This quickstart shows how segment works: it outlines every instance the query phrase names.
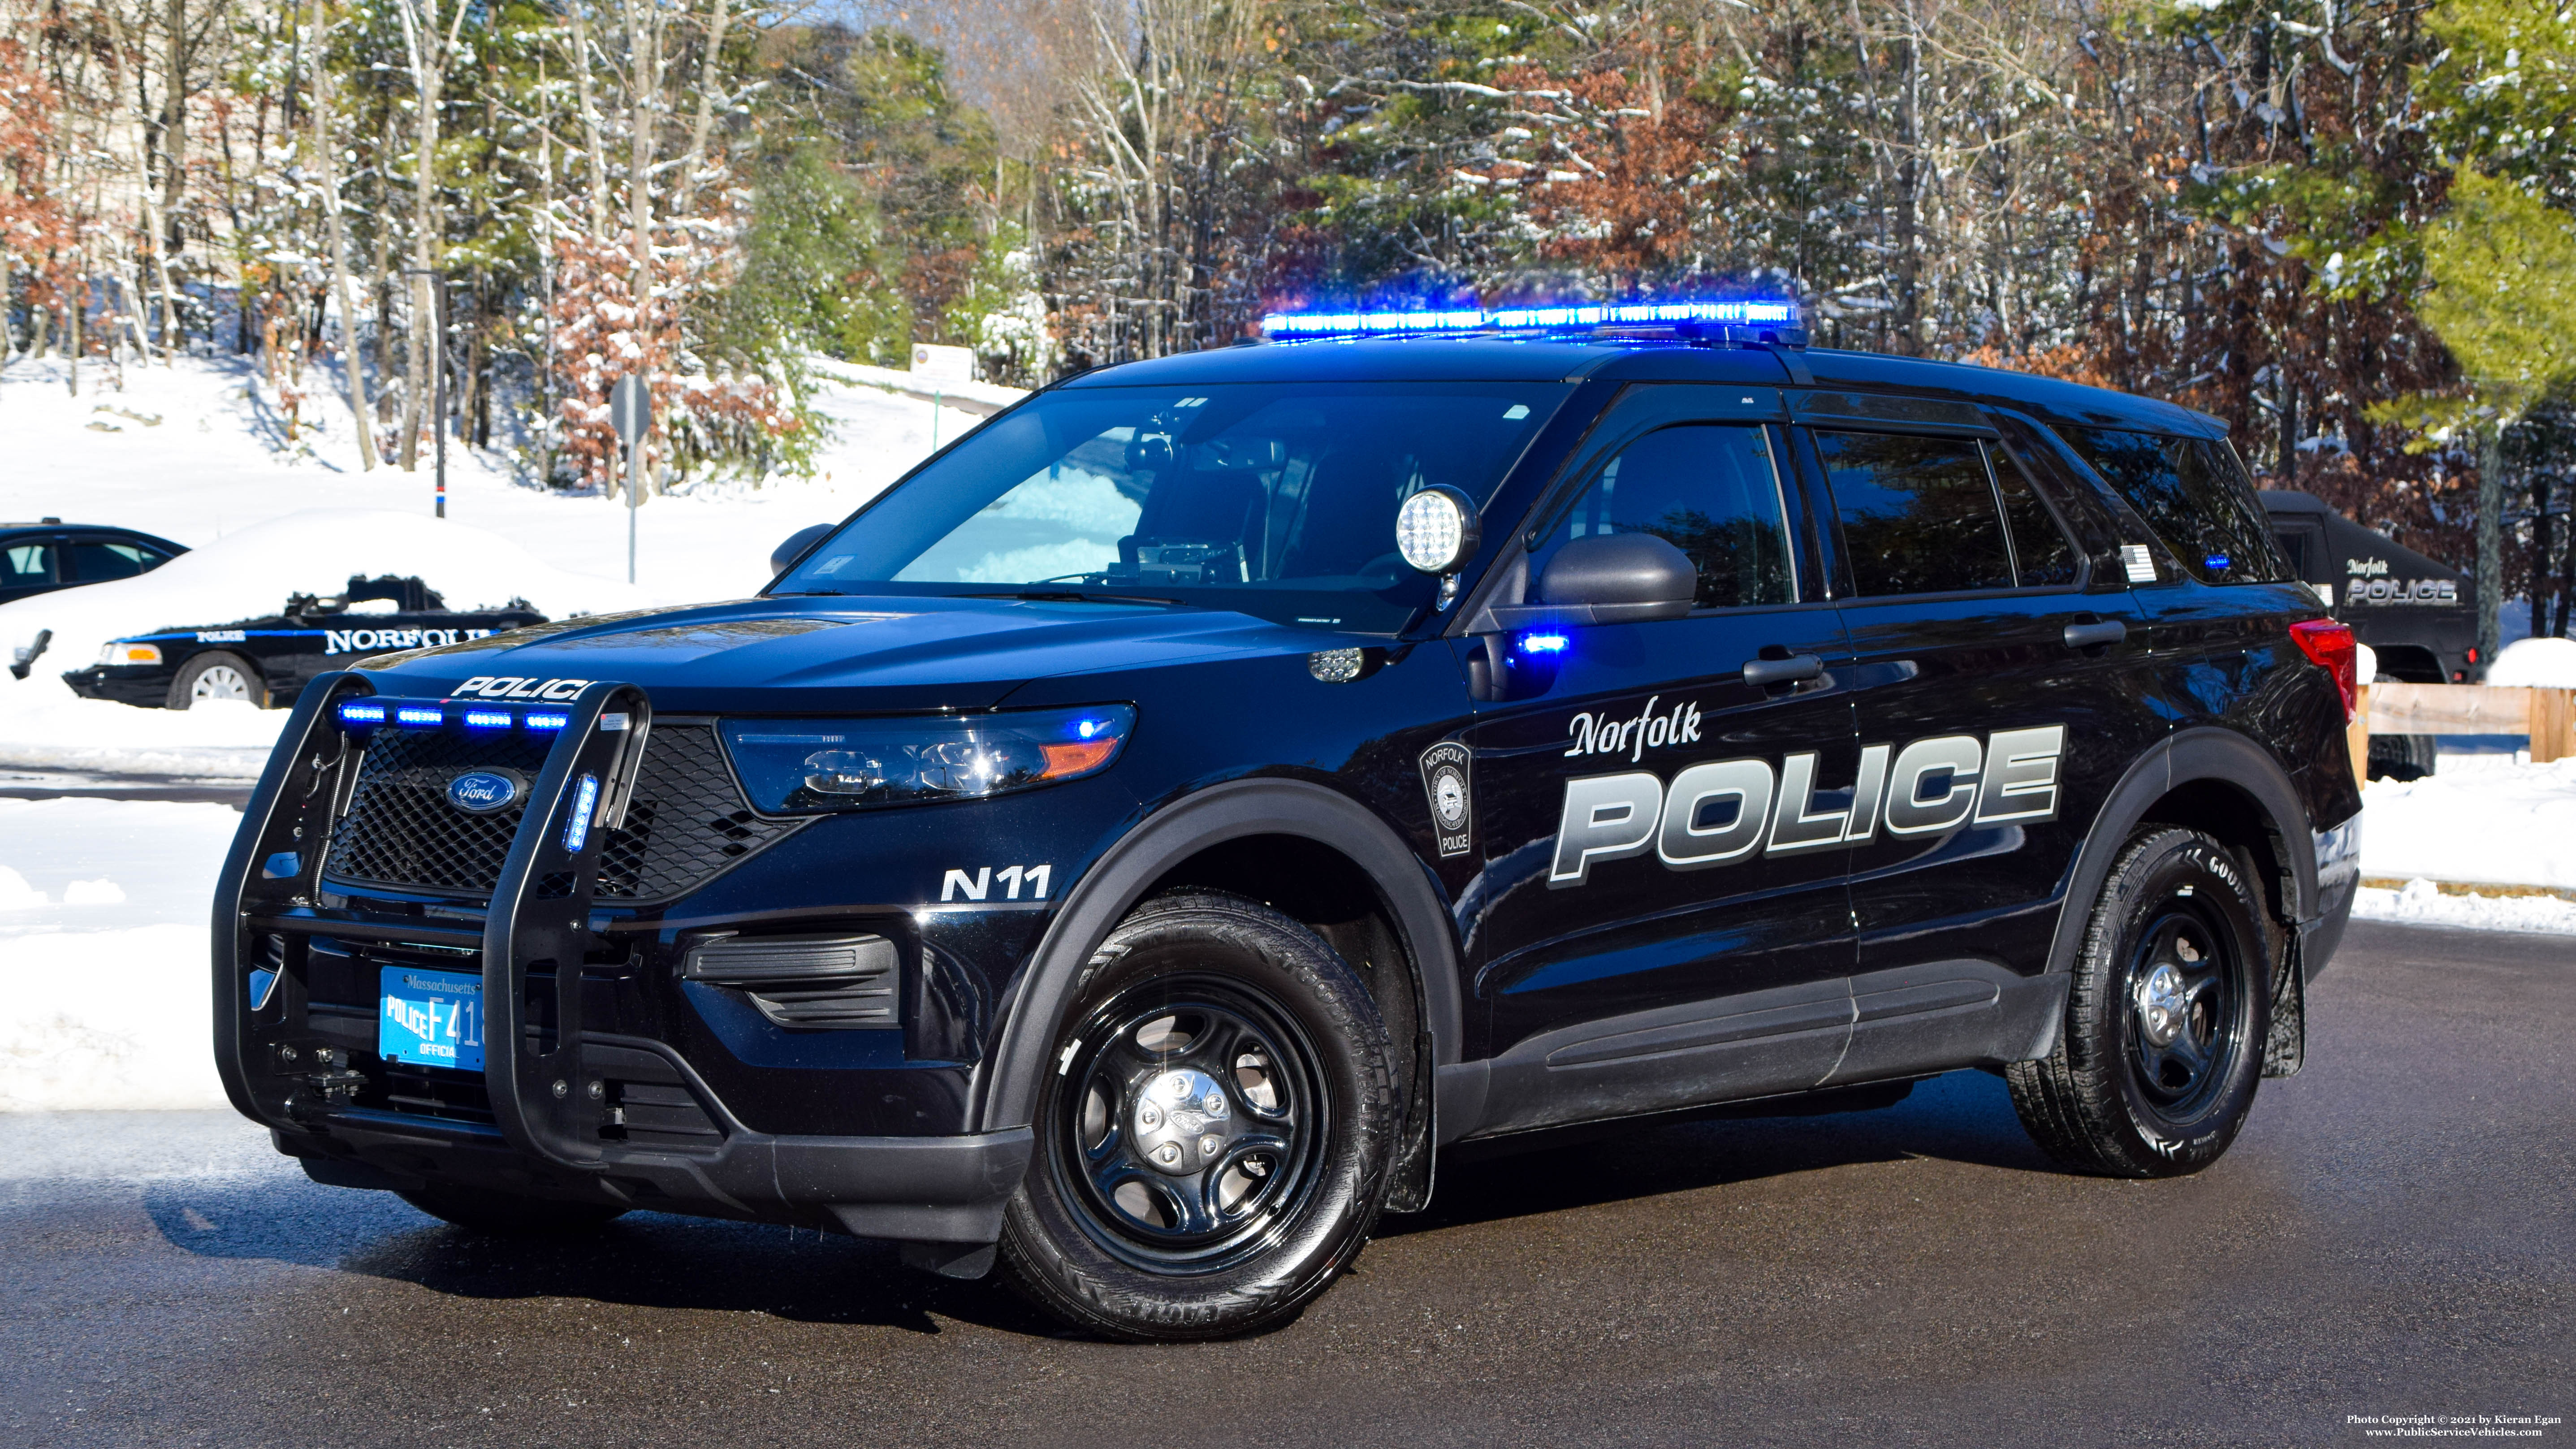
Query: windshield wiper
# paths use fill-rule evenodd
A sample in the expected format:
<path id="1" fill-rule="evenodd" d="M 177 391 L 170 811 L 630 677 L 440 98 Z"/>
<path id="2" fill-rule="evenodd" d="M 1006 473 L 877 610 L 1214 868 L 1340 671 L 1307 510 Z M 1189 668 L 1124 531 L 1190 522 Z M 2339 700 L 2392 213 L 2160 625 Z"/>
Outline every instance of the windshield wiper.
<path id="1" fill-rule="evenodd" d="M 1032 601 L 1113 603 L 1181 607 L 1182 601 L 1169 597 L 1085 592 L 1070 590 L 1025 589 L 1012 591 L 982 592 L 952 596 L 968 598 L 1004 598 Z"/>

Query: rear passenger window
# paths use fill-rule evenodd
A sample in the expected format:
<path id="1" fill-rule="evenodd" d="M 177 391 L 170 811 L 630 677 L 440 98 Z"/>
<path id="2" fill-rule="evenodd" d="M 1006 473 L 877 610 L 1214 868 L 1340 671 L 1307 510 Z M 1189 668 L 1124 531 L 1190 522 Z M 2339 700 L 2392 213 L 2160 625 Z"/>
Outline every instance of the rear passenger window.
<path id="1" fill-rule="evenodd" d="M 1817 431 L 1813 434 L 1841 523 L 1856 592 L 1863 596 L 1942 592 L 2013 587 L 2015 580 L 2003 524 L 1980 444 L 1974 439 Z"/>
<path id="2" fill-rule="evenodd" d="M 48 585 L 58 582 L 55 549 L 50 543 L 19 543 L 0 548 L 0 588 Z"/>
<path id="3" fill-rule="evenodd" d="M 2285 581 L 2295 576 L 2271 532 L 2270 524 L 2231 449 L 2212 441 L 2121 430 L 2073 428 L 2063 430 L 2074 447 L 2136 510 L 2193 577 L 2208 583 Z"/>
<path id="4" fill-rule="evenodd" d="M 1687 425 L 1661 429 L 1630 444 L 1609 463 L 1539 550 L 1538 568 L 1569 538 L 1639 531 L 1663 537 L 1690 556 L 1698 571 L 1698 607 L 1738 607 L 1795 602 L 1796 591 L 1781 487 L 1766 429 L 1753 425 Z"/>
<path id="5" fill-rule="evenodd" d="M 2077 555 L 2062 529 L 2016 464 L 1989 455 L 2013 546 L 2018 581 L 2021 587 L 2046 587 L 2072 584 L 2077 576 Z"/>

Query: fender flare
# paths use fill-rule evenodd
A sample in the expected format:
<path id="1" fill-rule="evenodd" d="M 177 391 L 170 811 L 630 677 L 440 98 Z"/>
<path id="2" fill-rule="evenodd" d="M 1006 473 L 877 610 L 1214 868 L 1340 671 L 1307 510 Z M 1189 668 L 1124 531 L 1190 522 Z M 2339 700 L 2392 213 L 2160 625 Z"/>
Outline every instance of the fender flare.
<path id="1" fill-rule="evenodd" d="M 2241 734 L 2223 728 L 2203 726 L 2172 735 L 2142 755 L 2111 791 L 2075 859 L 2045 969 L 2052 975 L 2071 971 L 2092 907 L 2124 842 L 2155 801 L 2179 786 L 2201 780 L 2216 780 L 2249 795 L 2282 841 L 2293 881 L 2287 906 L 2294 925 L 2310 918 L 2319 899 L 2313 839 L 2305 810 L 2287 773 L 2270 753 Z"/>
<path id="2" fill-rule="evenodd" d="M 1376 882 L 1419 983 L 1423 1025 L 1431 1037 L 1435 1065 L 1455 1062 L 1461 1049 L 1463 1016 L 1456 947 L 1448 913 L 1427 866 L 1380 817 L 1347 796 L 1311 782 L 1271 777 L 1227 782 L 1199 791 L 1156 813 L 1110 848 L 1082 877 L 1032 953 L 1008 1000 L 984 1094 L 977 1131 L 1030 1126 L 1049 1051 L 1070 1001 L 1073 981 L 1099 945 L 1161 875 L 1180 861 L 1226 841 L 1261 835 L 1293 835 L 1313 840 L 1350 858 Z"/>

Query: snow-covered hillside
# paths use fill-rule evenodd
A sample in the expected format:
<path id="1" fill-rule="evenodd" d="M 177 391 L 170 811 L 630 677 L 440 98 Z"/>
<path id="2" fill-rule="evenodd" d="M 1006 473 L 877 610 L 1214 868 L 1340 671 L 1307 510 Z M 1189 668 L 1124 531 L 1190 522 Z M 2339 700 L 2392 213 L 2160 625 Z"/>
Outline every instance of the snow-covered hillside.
<path id="1" fill-rule="evenodd" d="M 0 519 L 63 518 L 136 527 L 195 547 L 254 523 L 305 509 L 386 509 L 432 526 L 433 483 L 426 453 L 416 474 L 388 466 L 361 472 L 347 410 L 330 394 L 307 404 L 300 438 L 289 445 L 278 413 L 249 370 L 225 360 L 181 359 L 172 367 L 127 367 L 123 392 L 107 389 L 99 366 L 84 367 L 80 397 L 67 394 L 58 361 L 11 361 L 0 376 Z M 656 600 L 676 603 L 742 595 L 764 584 L 770 548 L 797 528 L 846 515 L 930 451 L 933 408 L 926 402 L 823 380 L 815 402 L 835 428 L 812 480 L 777 478 L 760 487 L 732 483 L 650 500 L 638 512 L 639 586 Z M 598 498 L 560 496 L 521 483 L 502 460 L 450 444 L 448 518 L 509 537 L 557 569 L 619 581 L 626 577 L 626 518 L 623 506 Z M 968 412 L 942 408 L 936 426 L 941 441 L 951 440 L 980 420 Z"/>
<path id="2" fill-rule="evenodd" d="M 797 528 L 846 516 L 926 454 L 933 439 L 952 440 L 980 419 L 944 407 L 823 376 L 815 401 L 834 429 L 813 477 L 706 485 L 649 501 L 636 513 L 637 583 L 627 585 L 627 509 L 601 498 L 558 495 L 524 483 L 503 456 L 450 445 L 447 519 L 434 518 L 431 470 L 360 469 L 348 412 L 327 394 L 306 404 L 296 440 L 287 441 L 282 414 L 248 369 L 225 360 L 181 359 L 174 367 L 126 367 L 121 392 L 98 365 L 84 367 L 79 397 L 69 394 L 59 362 L 13 362 L 0 371 L 0 521 L 45 518 L 133 527 L 200 549 L 142 578 L 66 590 L 0 606 L 0 659 L 54 634 L 25 682 L 0 675 L 0 764 L 226 775 L 254 768 L 282 717 L 225 709 L 177 714 L 76 700 L 60 682 L 61 672 L 88 664 L 106 638 L 164 626 L 220 623 L 276 611 L 290 591 L 332 593 L 352 574 L 419 574 L 459 608 L 522 597 L 556 615 L 744 596 L 766 583 L 769 552 Z"/>

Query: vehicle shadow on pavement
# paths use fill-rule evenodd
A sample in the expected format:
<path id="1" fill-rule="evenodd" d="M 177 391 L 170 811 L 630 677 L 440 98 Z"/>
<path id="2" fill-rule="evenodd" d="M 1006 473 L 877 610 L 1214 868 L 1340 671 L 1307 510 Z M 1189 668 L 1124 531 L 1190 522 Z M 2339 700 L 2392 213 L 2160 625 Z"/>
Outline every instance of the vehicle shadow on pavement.
<path id="1" fill-rule="evenodd" d="M 390 1194 L 323 1187 L 289 1171 L 211 1179 L 158 1181 L 145 1186 L 143 1206 L 165 1240 L 198 1257 L 263 1260 L 410 1283 L 442 1295 L 481 1300 L 573 1299 L 651 1308 L 766 1314 L 795 1322 L 881 1326 L 935 1335 L 943 1317 L 1018 1335 L 1065 1337 L 1066 1331 L 991 1282 L 948 1281 L 901 1266 L 890 1246 L 813 1231 L 639 1212 L 577 1237 L 493 1238 L 435 1222 Z M 2055 1171 L 2022 1131 L 1999 1079 L 1973 1070 L 1932 1079 L 1892 1108 L 1828 1116 L 1711 1121 L 1649 1129 L 1508 1157 L 1443 1163 L 1431 1210 L 1383 1219 L 1375 1236 L 1386 1238 L 1858 1164 L 1930 1157 L 2017 1172 Z"/>
<path id="2" fill-rule="evenodd" d="M 594 1232 L 566 1237 L 513 1239 L 475 1234 L 428 1218 L 390 1194 L 311 1185 L 298 1174 L 249 1184 L 167 1183 L 147 1187 L 143 1205 L 162 1236 L 176 1247 L 203 1257 L 267 1260 L 409 1283 L 442 1295 L 483 1300 L 577 1299 L 648 1308 L 761 1313 L 796 1322 L 884 1326 L 936 1335 L 943 1317 L 1021 1335 L 1063 1336 L 1058 1327 L 992 1284 L 949 1281 L 899 1265 L 892 1246 L 800 1229 L 645 1213 L 632 1213 Z"/>
<path id="3" fill-rule="evenodd" d="M 1507 1156 L 1444 1155 L 1429 1210 L 1382 1219 L 1375 1236 L 1384 1238 L 1863 1163 L 1933 1158 L 2012 1171 L 2059 1173 L 2021 1127 L 2002 1079 L 1983 1071 L 1959 1071 L 1919 1083 L 1905 1100 L 1887 1108 L 1822 1116 L 1708 1120 L 1575 1140 Z"/>

